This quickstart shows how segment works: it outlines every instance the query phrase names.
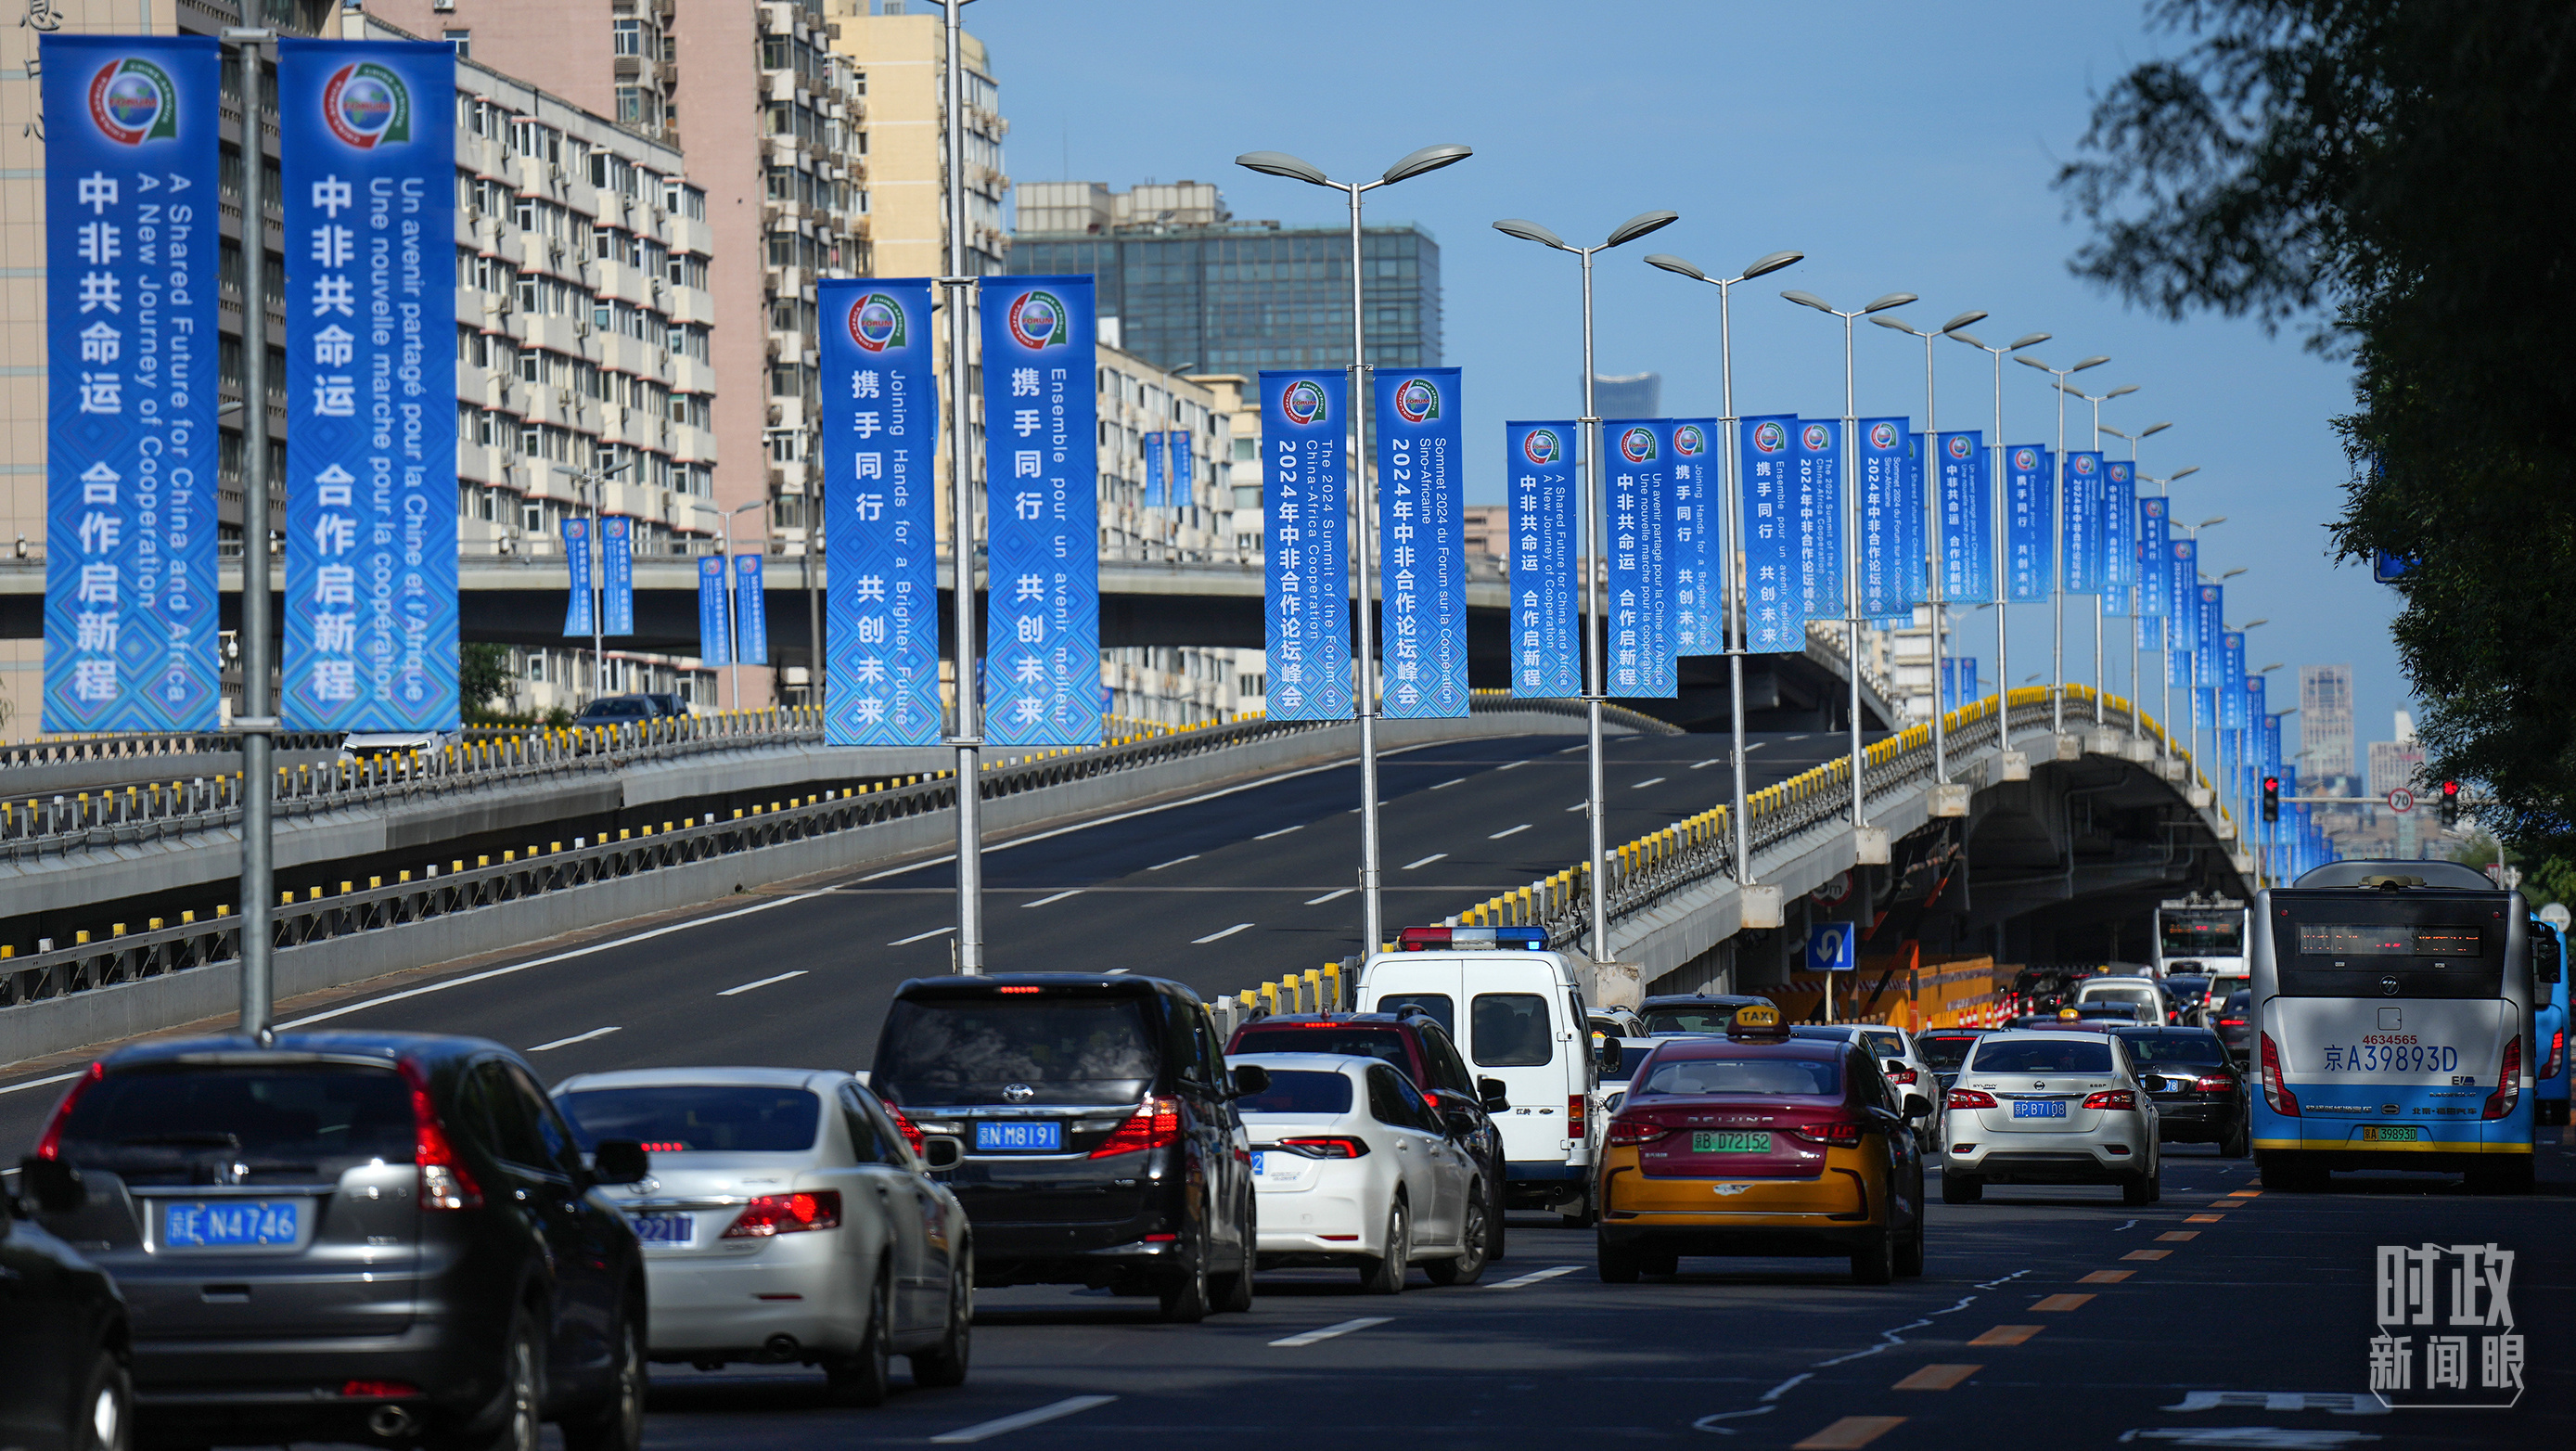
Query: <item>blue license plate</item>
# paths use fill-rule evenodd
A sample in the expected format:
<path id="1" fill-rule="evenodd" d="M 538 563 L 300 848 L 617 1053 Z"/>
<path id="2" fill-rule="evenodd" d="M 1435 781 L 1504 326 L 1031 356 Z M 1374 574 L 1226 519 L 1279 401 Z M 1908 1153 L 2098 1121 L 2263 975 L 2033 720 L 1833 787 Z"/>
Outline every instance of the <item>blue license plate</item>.
<path id="1" fill-rule="evenodd" d="M 975 1126 L 974 1148 L 980 1152 L 1059 1152 L 1062 1146 L 1062 1125 L 1052 1121 L 1007 1121 L 979 1120 Z"/>
<path id="2" fill-rule="evenodd" d="M 686 1213 L 639 1213 L 629 1218 L 641 1243 L 674 1246 L 688 1246 L 694 1242 L 694 1216 Z"/>
<path id="3" fill-rule="evenodd" d="M 1265 1172 L 1266 1152 L 1257 1150 L 1250 1153 L 1250 1172 L 1253 1177 L 1258 1178 Z"/>
<path id="4" fill-rule="evenodd" d="M 2030 1118 L 2066 1118 L 2066 1104 L 2062 1101 L 2018 1101 L 2014 1103 L 2012 1116 L 2017 1119 Z"/>
<path id="5" fill-rule="evenodd" d="M 169 1201 L 162 1206 L 161 1246 L 174 1249 L 249 1247 L 287 1247 L 299 1242 L 301 1202 L 236 1199 L 207 1201 Z"/>

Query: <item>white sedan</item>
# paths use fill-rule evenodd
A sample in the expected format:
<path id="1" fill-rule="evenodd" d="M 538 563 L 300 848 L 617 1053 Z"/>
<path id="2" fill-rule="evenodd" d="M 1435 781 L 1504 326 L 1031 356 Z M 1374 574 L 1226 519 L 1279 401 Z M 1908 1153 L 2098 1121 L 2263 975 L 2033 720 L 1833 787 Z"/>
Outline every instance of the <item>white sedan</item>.
<path id="1" fill-rule="evenodd" d="M 1364 1291 L 1387 1294 L 1402 1292 L 1411 1265 L 1419 1262 L 1436 1285 L 1471 1285 L 1484 1273 L 1489 1240 L 1485 1218 L 1499 1200 L 1498 1187 L 1482 1184 L 1478 1161 L 1404 1075 L 1377 1058 L 1333 1054 L 1265 1053 L 1228 1057 L 1231 1066 L 1258 1066 L 1268 1074 L 1268 1087 L 1235 1100 L 1251 1142 L 1259 1225 L 1259 1268 L 1345 1266 L 1357 1268 Z"/>
<path id="2" fill-rule="evenodd" d="M 2118 1183 L 2126 1205 L 2147 1205 L 2160 1199 L 2159 1115 L 2129 1056 L 2126 1044 L 2115 1035 L 2098 1032 L 2010 1030 L 1986 1033 L 1976 1041 L 1949 1090 L 1943 1125 L 1943 1200 L 1952 1204 L 1978 1202 L 1988 1183 Z"/>
<path id="3" fill-rule="evenodd" d="M 967 1376 L 972 1316 L 973 1250 L 967 1216 L 874 1096 L 847 1071 L 693 1067 L 575 1075 L 552 1090 L 585 1150 L 604 1138 L 645 1143 L 652 1175 L 638 1184 L 608 1187 L 643 1242 L 652 1360 L 712 1368 L 732 1361 L 820 1365 L 839 1398 L 857 1405 L 878 1405 L 888 1392 L 891 1356 L 909 1355 L 916 1386 L 955 1386 Z M 935 1140 L 932 1157 L 956 1163 L 956 1141 Z"/>

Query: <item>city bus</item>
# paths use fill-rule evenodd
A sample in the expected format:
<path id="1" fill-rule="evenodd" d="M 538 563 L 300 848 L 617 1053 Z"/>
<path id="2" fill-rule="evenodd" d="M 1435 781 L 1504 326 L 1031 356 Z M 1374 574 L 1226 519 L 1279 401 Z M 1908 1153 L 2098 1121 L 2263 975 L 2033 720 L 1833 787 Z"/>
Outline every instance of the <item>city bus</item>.
<path id="1" fill-rule="evenodd" d="M 2528 1193 L 2532 1187 L 2534 979 L 2557 974 L 2556 953 L 2538 962 L 2523 898 L 2469 867 L 2449 862 L 2360 860 L 2329 863 L 2255 897 L 2251 963 L 2253 1057 L 2261 1090 L 2252 1105 L 2253 1145 L 2265 1187 L 2296 1192 L 2326 1189 L 2334 1169 L 2458 1172 L 2484 1192 Z"/>
<path id="2" fill-rule="evenodd" d="M 2245 960 L 2246 906 L 2242 900 L 2197 896 L 2162 901 L 2156 910 L 2153 937 L 2155 974 L 2160 978 L 2174 974 L 2195 974 L 2240 979 L 2249 971 Z M 2213 993 L 2223 1000 L 2224 993 L 2213 983 Z M 2244 985 L 2239 981 L 2227 984 L 2230 988 Z"/>

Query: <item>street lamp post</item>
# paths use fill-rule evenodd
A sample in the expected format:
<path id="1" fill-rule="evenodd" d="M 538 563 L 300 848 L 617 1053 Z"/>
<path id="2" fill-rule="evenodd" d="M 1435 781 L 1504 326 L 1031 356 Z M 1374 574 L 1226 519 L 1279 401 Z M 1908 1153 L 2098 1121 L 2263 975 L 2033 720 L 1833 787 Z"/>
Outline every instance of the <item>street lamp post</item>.
<path id="1" fill-rule="evenodd" d="M 606 695 L 604 667 L 604 586 L 601 529 L 601 500 L 606 480 L 634 466 L 637 460 L 632 459 L 608 469 L 575 469 L 559 464 L 549 465 L 552 472 L 573 478 L 587 518 L 585 552 L 589 566 L 590 615 L 592 622 L 593 662 L 592 700 Z M 731 566 L 728 543 L 728 570 Z"/>
<path id="2" fill-rule="evenodd" d="M 2132 586 L 2129 673 L 2132 698 L 2131 719 L 2132 752 L 2142 737 L 2141 705 L 2142 683 L 2139 678 L 2139 638 L 2146 589 L 2145 561 L 2142 553 L 2137 562 L 2136 578 Z M 2098 431 L 2124 440 L 2130 445 L 2133 487 L 2142 480 L 2138 472 L 2140 441 L 2173 426 L 2169 421 L 2156 423 L 2133 435 L 2097 423 Z"/>
<path id="3" fill-rule="evenodd" d="M 2161 772 L 2170 777 L 2172 762 L 2171 668 L 2168 662 L 2159 669 L 2161 688 L 2161 716 L 2164 726 L 2161 736 Z M 2171 655 L 2184 602 L 2174 597 L 2168 587 L 2166 600 L 2167 612 L 2163 629 L 2164 653 Z M 2170 487 L 2173 482 L 2199 471 L 2198 465 L 2184 467 L 2171 476 L 2150 479 L 2140 474 L 2140 481 L 2158 483 L 2160 496 L 2167 500 L 2167 519 L 2169 528 L 2176 527 L 2171 514 Z M 2172 564 L 2169 555 L 2157 562 L 2157 567 L 2166 571 L 2169 587 Z"/>
<path id="4" fill-rule="evenodd" d="M 1837 310 L 1816 295 L 1795 289 L 1783 291 L 1782 298 L 1841 319 L 1843 325 L 1845 392 L 1840 455 L 1843 461 L 1841 485 L 1844 500 L 1845 568 L 1844 572 L 1849 688 L 1848 711 L 1852 822 L 1856 859 L 1859 864 L 1882 864 L 1889 859 L 1883 836 L 1873 842 L 1866 836 L 1860 686 L 1860 613 L 1857 500 L 1852 463 L 1856 409 L 1853 382 L 1852 319 L 1919 300 L 1914 293 L 1890 293 L 1852 311 Z M 1937 702 L 1938 680 L 1933 683 Z"/>
<path id="5" fill-rule="evenodd" d="M 1929 604 L 1932 688 L 1934 700 L 1931 731 L 1936 783 L 1946 783 L 1946 738 L 1941 676 L 1945 652 L 1945 536 L 1941 524 L 1938 481 L 1927 452 L 1925 516 L 1930 521 Z M 1955 316 L 1936 333 L 1921 331 L 1898 319 L 1874 316 L 1873 323 L 1922 339 L 1924 345 L 1926 400 L 1924 437 L 1927 449 L 1937 447 L 1937 401 L 1932 343 L 1938 336 L 1951 335 L 1989 315 L 1982 310 L 1975 310 Z M 2001 680 L 2002 660 L 1998 657 L 1998 676 Z"/>
<path id="6" fill-rule="evenodd" d="M 2200 652 L 2197 647 L 2198 618 L 2197 614 L 2199 577 L 2189 581 L 2192 595 L 2194 649 L 2186 652 L 2189 696 L 2191 708 L 2190 763 L 2185 784 L 2188 793 L 2192 778 L 2201 776 L 2203 766 L 2199 754 L 2201 724 L 2198 668 Z M 2190 539 L 2197 543 L 2202 530 L 2227 522 L 2226 516 L 2215 516 L 2196 525 L 2184 526 Z"/>
<path id="7" fill-rule="evenodd" d="M 2053 614 L 2052 685 L 2052 732 L 2063 737 L 2064 672 L 2063 667 L 2064 582 L 2068 561 L 2064 556 L 2066 508 L 2065 476 L 2068 470 L 2065 451 L 2064 393 L 2057 396 L 2057 479 L 2050 481 L 2058 503 L 2052 520 L 2059 536 L 2057 567 L 2051 583 Z M 2060 387 L 2070 375 L 2111 361 L 2106 354 L 2087 357 L 2066 370 L 2054 369 L 2034 357 L 2016 356 L 2015 361 L 2051 374 Z"/>
<path id="8" fill-rule="evenodd" d="M 1998 697 L 1998 749 L 2010 750 L 2009 677 L 2007 666 L 2007 612 L 2010 595 L 2008 575 L 2009 549 L 2009 511 L 2001 494 L 2002 482 L 1998 468 L 1996 522 L 1996 632 Z M 1990 355 L 1993 371 L 1993 457 L 2000 461 L 2003 457 L 2001 418 L 2001 363 L 2005 356 L 2050 340 L 2052 335 L 2044 332 L 2028 333 L 2003 349 L 1985 345 L 1974 335 L 1952 328 L 1943 329 L 1948 336 Z"/>
<path id="9" fill-rule="evenodd" d="M 1747 811 L 1748 780 L 1746 756 L 1744 696 L 1744 660 L 1749 642 L 1747 602 L 1738 564 L 1742 547 L 1739 486 L 1737 479 L 1739 422 L 1732 397 L 1731 336 L 1731 286 L 1785 268 L 1802 259 L 1801 252 L 1782 250 L 1760 257 L 1735 278 L 1715 278 L 1673 254 L 1649 254 L 1644 261 L 1662 270 L 1719 287 L 1721 298 L 1722 458 L 1723 528 L 1720 544 L 1725 645 L 1730 674 L 1733 786 L 1731 813 L 1739 900 L 1753 882 Z"/>
<path id="10" fill-rule="evenodd" d="M 1293 179 L 1343 192 L 1348 200 L 1351 284 L 1351 356 L 1346 397 L 1351 424 L 1357 614 L 1357 715 L 1361 729 L 1363 958 L 1386 947 L 1382 909 L 1377 724 L 1380 711 L 1372 602 L 1371 556 L 1375 518 L 1373 482 L 1367 455 L 1367 420 L 1372 410 L 1365 348 L 1362 249 L 1362 198 L 1366 192 L 1460 162 L 1472 155 L 1471 147 L 1440 143 L 1411 152 L 1387 168 L 1378 179 L 1355 183 L 1336 182 L 1314 165 L 1286 153 L 1263 151 L 1238 155 L 1237 164 L 1257 172 Z"/>
<path id="11" fill-rule="evenodd" d="M 273 804 L 272 735 L 279 728 L 270 697 L 271 611 L 265 257 L 265 50 L 274 33 L 253 27 L 258 9 L 253 0 L 241 0 L 241 28 L 227 29 L 223 36 L 240 54 L 243 171 L 244 331 L 242 401 L 244 503 L 240 640 L 244 706 L 232 722 L 242 738 L 244 805 L 242 844 L 239 1009 L 240 1031 L 265 1046 L 273 1042 Z"/>
<path id="12" fill-rule="evenodd" d="M 1594 400 L 1593 255 L 1643 237 L 1679 219 L 1676 212 L 1660 210 L 1640 213 L 1614 229 L 1602 243 L 1588 248 L 1572 246 L 1543 225 L 1522 219 L 1504 219 L 1493 224 L 1500 232 L 1578 256 L 1581 276 L 1583 414 L 1578 427 L 1582 468 L 1582 508 L 1587 550 L 1581 552 L 1586 620 L 1584 634 L 1588 756 L 1589 891 L 1594 961 L 1611 960 L 1605 872 L 1606 830 L 1602 711 L 1607 692 L 1603 653 L 1605 534 L 1599 494 L 1599 423 Z"/>
<path id="13" fill-rule="evenodd" d="M 2111 598 L 2107 577 L 2096 582 L 2101 586 L 2097 606 L 2093 611 L 2096 703 L 2095 712 L 2097 729 L 2101 727 L 2100 712 L 2106 681 L 2106 662 L 2104 620 Z M 2088 394 L 2060 381 L 2060 392 L 2083 399 L 2091 405 L 2093 434 L 2097 448 L 2099 436 L 2107 431 L 2099 421 L 2100 403 L 2137 391 L 2137 385 L 2123 385 L 2098 396 Z M 2106 552 L 2102 565 L 2107 576 L 2109 560 Z M 2107 479 L 2104 486 L 2107 501 Z"/>
<path id="14" fill-rule="evenodd" d="M 767 501 L 756 499 L 727 511 L 703 503 L 694 506 L 699 512 L 715 514 L 719 517 L 724 565 L 726 636 L 729 684 L 735 709 L 740 709 L 739 678 L 739 645 L 737 611 L 733 600 L 735 580 L 730 530 L 731 519 L 740 514 L 763 506 Z"/>

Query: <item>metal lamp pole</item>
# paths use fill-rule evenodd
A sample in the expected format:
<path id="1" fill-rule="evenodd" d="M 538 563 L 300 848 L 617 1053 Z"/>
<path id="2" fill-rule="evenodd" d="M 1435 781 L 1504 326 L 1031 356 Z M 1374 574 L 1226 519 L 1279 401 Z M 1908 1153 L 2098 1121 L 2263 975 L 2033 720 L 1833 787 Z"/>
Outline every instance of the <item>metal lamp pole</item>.
<path id="1" fill-rule="evenodd" d="M 1996 592 L 1998 712 L 1998 750 L 2010 749 L 2008 712 L 2010 681 L 2007 665 L 2007 614 L 2010 589 L 2006 574 L 2009 556 L 2009 517 L 1999 491 L 1996 525 L 1997 571 Z M 2002 459 L 2001 396 L 2001 361 L 2009 354 L 2049 341 L 2052 335 L 2042 332 L 2025 335 L 2005 348 L 1988 347 L 1972 334 L 1952 328 L 1943 329 L 1948 336 L 1990 355 L 1993 369 L 1993 446 L 1997 460 Z M 2000 468 L 1997 483 L 2000 492 Z"/>
<path id="2" fill-rule="evenodd" d="M 1594 961 L 1611 960 L 1605 866 L 1607 852 L 1602 710 L 1606 695 L 1604 648 L 1605 527 L 1600 498 L 1599 422 L 1594 402 L 1593 255 L 1640 238 L 1679 219 L 1676 212 L 1660 210 L 1637 214 L 1612 231 L 1602 244 L 1587 248 L 1573 247 L 1544 226 L 1522 219 L 1504 219 L 1493 224 L 1498 231 L 1578 256 L 1581 272 L 1583 379 L 1584 404 L 1579 426 L 1582 473 L 1582 509 L 1587 552 L 1581 552 L 1586 623 L 1584 634 L 1588 756 L 1589 889 Z"/>
<path id="3" fill-rule="evenodd" d="M 2162 735 L 2161 769 L 2169 772 L 2172 759 L 2171 668 L 2169 662 L 2160 667 Z M 2168 595 L 2164 631 L 2164 654 L 2172 654 L 2177 626 L 2181 618 L 2182 601 L 2171 596 L 2170 589 L 2171 560 L 2169 556 L 2158 561 L 2158 567 L 2167 572 Z M 2143 480 L 2159 484 L 2160 497 L 2166 499 L 2168 528 L 2176 527 L 2172 518 L 2170 487 L 2173 482 L 2198 471 L 2198 466 L 2187 466 L 2169 477 Z"/>
<path id="4" fill-rule="evenodd" d="M 1856 418 L 1853 377 L 1852 319 L 1919 300 L 1914 293 L 1890 293 L 1854 311 L 1840 311 L 1813 294 L 1794 289 L 1781 292 L 1782 298 L 1841 319 L 1843 327 L 1845 390 L 1840 456 L 1844 504 L 1846 625 L 1849 687 L 1848 713 L 1851 790 L 1851 817 L 1857 861 L 1867 864 L 1872 853 L 1862 851 L 1862 834 L 1865 828 L 1865 784 L 1863 778 L 1863 735 L 1860 717 L 1860 612 L 1857 503 L 1852 464 Z"/>
<path id="5" fill-rule="evenodd" d="M 1946 783 L 1946 726 L 1941 677 L 1945 651 L 1946 599 L 1944 533 L 1940 525 L 1937 477 L 1927 468 L 1925 483 L 1929 496 L 1924 502 L 1931 525 L 1927 530 L 1931 542 L 1929 599 L 1933 697 L 1932 736 L 1936 783 Z M 1984 311 L 1971 311 L 1953 318 L 1937 333 L 1923 332 L 1898 319 L 1875 316 L 1874 323 L 1920 338 L 1924 344 L 1926 394 L 1925 437 L 1928 442 L 1937 438 L 1935 371 L 1932 344 L 1937 336 L 1949 335 L 1988 316 Z"/>
<path id="6" fill-rule="evenodd" d="M 239 1009 L 240 1031 L 265 1046 L 273 1042 L 273 802 L 272 734 L 279 728 L 270 697 L 271 611 L 265 267 L 265 50 L 273 32 L 253 27 L 254 0 L 241 0 L 242 27 L 227 29 L 222 37 L 240 52 L 243 169 L 244 321 L 243 378 L 244 495 L 240 641 L 244 706 L 232 723 L 242 738 L 244 803 L 242 847 Z"/>
<path id="7" fill-rule="evenodd" d="M 2051 481 L 2057 505 L 2052 522 L 2058 534 L 2059 556 L 2051 583 L 2053 613 L 2052 692 L 2052 733 L 2063 736 L 2064 672 L 2063 667 L 2064 581 L 2068 560 L 2063 558 L 2066 511 L 2066 491 L 2064 480 L 2067 469 L 2064 440 L 2063 392 L 2057 396 L 2057 479 Z M 2051 374 L 2059 387 L 2074 373 L 2109 362 L 2106 354 L 2085 358 L 2067 370 L 2054 369 L 2032 356 L 2016 356 L 2015 361 Z"/>
<path id="8" fill-rule="evenodd" d="M 2129 658 L 2129 678 L 2132 696 L 2131 733 L 2133 744 L 2142 738 L 2142 683 L 2139 679 L 2139 637 L 2142 605 L 2146 588 L 2143 555 L 2138 562 L 2137 577 L 2132 586 Z M 2141 440 L 2172 427 L 2171 422 L 2158 422 L 2132 436 L 2112 427 L 2097 425 L 2098 431 L 2124 440 L 2130 445 L 2133 487 L 2140 478 L 2137 467 Z"/>
<path id="9" fill-rule="evenodd" d="M 2101 703 L 2106 683 L 2105 629 L 2103 622 L 2111 595 L 2106 579 L 2096 582 L 2102 585 L 2093 614 L 2095 682 L 2096 695 L 2095 726 L 2101 726 Z M 2092 426 L 2097 448 L 2099 436 L 2106 431 L 2099 420 L 2099 410 L 2102 402 L 2137 391 L 2137 385 L 2123 385 L 2097 397 L 2060 381 L 2060 391 L 2087 401 L 2092 406 Z M 2103 561 L 2107 574 L 2108 558 Z"/>
<path id="10" fill-rule="evenodd" d="M 2196 570 L 2196 577 L 2189 582 L 2192 598 L 2195 648 L 2186 653 L 2191 712 L 2190 743 L 2189 751 L 2190 765 L 2185 785 L 2190 786 L 2190 779 L 2201 776 L 2203 766 L 2199 754 L 2201 724 L 2199 704 L 2197 629 L 2197 596 L 2200 580 Z M 2200 531 L 2226 522 L 2226 516 L 2217 516 L 2193 526 L 2175 526 L 2186 528 L 2188 537 L 2197 543 Z"/>
<path id="11" fill-rule="evenodd" d="M 1377 724 L 1380 712 L 1375 643 L 1377 621 L 1372 612 L 1372 545 L 1375 526 L 1374 488 L 1367 455 L 1367 421 L 1372 410 L 1365 346 L 1362 247 L 1362 197 L 1366 192 L 1462 161 L 1474 153 L 1467 145 L 1441 144 L 1418 149 L 1390 165 L 1376 181 L 1338 183 L 1314 165 L 1283 152 L 1251 152 L 1237 157 L 1237 164 L 1258 172 L 1293 179 L 1344 192 L 1348 203 L 1351 276 L 1351 356 L 1347 397 L 1351 423 L 1357 617 L 1357 715 L 1361 729 L 1363 957 L 1387 946 L 1382 913 Z"/>
<path id="12" fill-rule="evenodd" d="M 600 500 L 607 479 L 634 466 L 636 459 L 605 470 L 572 468 L 559 464 L 549 465 L 552 472 L 573 478 L 588 521 L 585 550 L 588 557 L 593 645 L 593 700 L 606 695 L 604 664 L 604 587 Z M 728 570 L 730 566 L 730 547 L 727 543 Z"/>
<path id="13" fill-rule="evenodd" d="M 1749 642 L 1748 602 L 1737 565 L 1742 547 L 1739 486 L 1736 476 L 1739 422 L 1732 397 L 1731 336 L 1731 286 L 1788 267 L 1803 258 L 1803 253 L 1783 249 L 1760 257 L 1735 278 L 1713 278 L 1689 262 L 1670 254 L 1650 254 L 1643 260 L 1660 269 L 1719 287 L 1721 298 L 1722 451 L 1723 537 L 1721 541 L 1725 646 L 1730 668 L 1733 786 L 1731 814 L 1737 883 L 1740 889 L 1753 883 L 1747 812 L 1748 778 L 1746 756 L 1744 696 L 1744 660 Z"/>

